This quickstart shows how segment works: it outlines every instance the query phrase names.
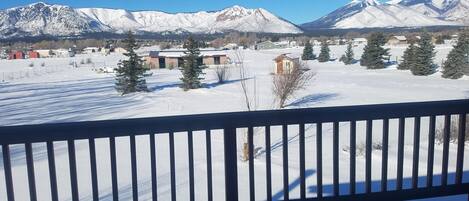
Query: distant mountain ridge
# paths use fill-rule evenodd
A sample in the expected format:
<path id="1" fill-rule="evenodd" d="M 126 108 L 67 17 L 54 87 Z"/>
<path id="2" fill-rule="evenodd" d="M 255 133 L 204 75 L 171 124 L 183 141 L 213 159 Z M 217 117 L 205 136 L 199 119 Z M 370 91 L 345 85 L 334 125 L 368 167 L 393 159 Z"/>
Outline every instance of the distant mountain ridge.
<path id="1" fill-rule="evenodd" d="M 308 30 L 320 28 L 344 29 L 359 28 L 379 28 L 402 27 L 448 26 L 458 26 L 469 25 L 469 0 L 393 0 L 383 3 L 376 0 L 354 0 L 346 5 L 315 21 L 307 23 L 301 25 L 302 28 Z"/>
<path id="2" fill-rule="evenodd" d="M 54 36 L 67 36 L 91 33 L 107 32 L 112 33 L 121 33 L 131 30 L 137 32 L 164 33 L 221 33 L 229 31 L 272 33 L 303 33 L 300 28 L 288 21 L 276 16 L 265 9 L 249 9 L 239 6 L 235 6 L 218 11 L 208 12 L 204 11 L 192 13 L 177 13 L 173 14 L 157 11 L 130 11 L 122 9 L 90 8 L 85 8 L 75 9 L 68 6 L 60 5 L 51 5 L 41 2 L 25 6 L 12 8 L 4 10 L 0 10 L 0 38 L 21 37 L 49 35 Z"/>

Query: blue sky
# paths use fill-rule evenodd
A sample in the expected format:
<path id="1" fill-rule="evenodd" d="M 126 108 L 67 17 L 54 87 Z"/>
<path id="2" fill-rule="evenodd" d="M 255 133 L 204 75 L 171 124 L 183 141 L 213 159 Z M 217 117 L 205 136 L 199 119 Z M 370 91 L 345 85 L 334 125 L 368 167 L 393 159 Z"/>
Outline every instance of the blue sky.
<path id="1" fill-rule="evenodd" d="M 348 3 L 351 0 L 43 0 L 43 2 L 51 4 L 61 4 L 79 8 L 84 7 L 122 8 L 130 10 L 158 10 L 172 13 L 177 12 L 191 12 L 205 10 L 207 11 L 218 10 L 235 5 L 239 5 L 250 8 L 264 8 L 281 17 L 298 24 L 312 21 Z M 0 9 L 3 9 L 38 2 L 37 0 L 0 0 Z"/>

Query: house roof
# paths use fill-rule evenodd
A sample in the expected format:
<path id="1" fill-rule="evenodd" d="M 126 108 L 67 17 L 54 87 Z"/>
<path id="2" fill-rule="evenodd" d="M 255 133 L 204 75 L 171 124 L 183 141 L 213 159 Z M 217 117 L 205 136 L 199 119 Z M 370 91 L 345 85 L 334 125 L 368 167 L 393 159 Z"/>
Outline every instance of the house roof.
<path id="1" fill-rule="evenodd" d="M 172 50 L 154 51 L 150 51 L 150 52 L 149 56 L 153 58 L 160 57 L 183 57 L 186 55 L 185 52 L 187 50 L 183 49 L 178 49 L 176 50 Z M 200 52 L 200 56 L 204 57 L 217 56 L 226 56 L 227 54 L 226 52 L 221 50 L 207 49 L 201 49 Z"/>
<path id="2" fill-rule="evenodd" d="M 407 41 L 406 36 L 394 36 L 392 37 L 400 41 L 406 41 L 406 39 Z"/>
<path id="3" fill-rule="evenodd" d="M 282 54 L 278 56 L 274 59 L 274 61 L 278 61 L 286 59 L 289 60 L 295 60 L 301 58 L 298 55 L 289 53 L 284 53 L 286 54 Z"/>

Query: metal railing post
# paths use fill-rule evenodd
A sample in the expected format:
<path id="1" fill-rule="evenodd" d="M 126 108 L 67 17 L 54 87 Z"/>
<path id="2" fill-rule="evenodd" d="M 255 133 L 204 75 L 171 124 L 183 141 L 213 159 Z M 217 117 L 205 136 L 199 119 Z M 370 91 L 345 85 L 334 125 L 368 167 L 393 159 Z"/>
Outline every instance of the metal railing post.
<path id="1" fill-rule="evenodd" d="M 236 128 L 224 128 L 224 144 L 225 166 L 225 189 L 226 201 L 238 201 L 238 197 L 237 166 L 237 153 L 236 132 Z"/>

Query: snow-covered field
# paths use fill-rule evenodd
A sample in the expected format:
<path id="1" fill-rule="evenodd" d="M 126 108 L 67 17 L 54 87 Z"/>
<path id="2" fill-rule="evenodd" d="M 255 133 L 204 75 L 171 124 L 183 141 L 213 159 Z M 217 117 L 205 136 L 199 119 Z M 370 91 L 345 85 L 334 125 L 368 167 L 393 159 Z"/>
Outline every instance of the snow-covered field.
<path id="1" fill-rule="evenodd" d="M 0 61 L 0 73 L 39 69 L 42 62 L 49 66 L 59 66 L 60 70 L 20 77 L 0 84 L 0 126 L 60 122 L 114 119 L 238 111 L 246 111 L 239 81 L 239 72 L 234 67 L 230 72 L 230 82 L 221 85 L 217 83 L 213 69 L 206 69 L 205 88 L 185 92 L 178 87 L 180 74 L 179 70 L 153 70 L 153 75 L 146 79 L 151 92 L 122 96 L 114 90 L 114 78 L 112 74 L 99 74 L 91 69 L 105 66 L 115 66 L 122 55 L 79 55 L 75 58 L 59 59 L 42 59 L 18 61 Z M 346 66 L 337 61 L 322 63 L 312 61 L 307 64 L 318 74 L 313 81 L 288 102 L 288 108 L 314 107 L 458 99 L 469 98 L 469 79 L 451 80 L 443 79 L 439 73 L 426 77 L 413 76 L 409 71 L 400 71 L 392 67 L 380 70 L 367 70 L 357 64 Z M 248 85 L 252 94 L 256 91 L 257 109 L 262 110 L 275 108 L 272 93 L 272 83 L 273 59 L 281 53 L 301 53 L 302 49 L 294 49 L 255 51 L 251 50 L 242 51 L 249 78 Z M 168 135 L 157 135 L 158 185 L 159 200 L 170 199 Z M 183 133 L 176 133 L 176 170 L 178 199 L 186 200 L 188 196 L 187 136 Z M 148 136 L 137 137 L 139 191 L 142 200 L 148 200 L 151 196 Z M 117 138 L 119 187 L 121 198 L 125 200 L 131 196 L 129 138 Z M 97 146 L 100 196 L 105 200 L 111 200 L 111 184 L 108 139 L 98 139 Z M 196 195 L 198 200 L 206 200 L 205 136 L 196 132 L 194 140 Z M 28 200 L 24 145 L 16 145 L 12 147 L 13 175 L 15 179 L 15 195 L 18 200 Z M 44 143 L 34 144 L 37 188 L 40 200 L 50 200 L 47 158 Z M 87 142 L 77 141 L 77 151 L 80 199 L 91 200 L 91 182 L 89 170 L 89 155 Z M 223 137 L 215 130 L 212 142 L 215 200 L 224 200 L 223 182 Z M 274 198 L 282 199 L 282 150 L 280 129 L 274 126 L 272 140 L 273 186 Z M 289 149 L 290 197 L 299 197 L 299 186 L 296 181 L 299 176 L 297 125 L 291 125 L 289 129 L 290 145 Z M 66 143 L 56 142 L 56 154 L 60 200 L 70 200 L 70 191 Z M 307 183 L 308 196 L 315 196 L 315 125 L 307 125 L 306 141 Z M 332 174 L 332 125 L 325 124 L 323 142 L 324 176 L 325 192 L 331 192 Z M 397 122 L 393 119 L 390 125 L 389 178 L 393 180 L 396 176 L 397 134 Z M 404 176 L 409 177 L 411 173 L 413 138 L 413 119 L 407 119 L 406 128 Z M 256 199 L 265 199 L 265 156 L 260 154 L 255 161 L 256 181 Z M 247 200 L 249 195 L 247 163 L 238 162 L 241 200 Z M 427 135 L 421 135 L 419 175 L 424 176 L 426 171 L 426 159 Z M 340 151 L 340 182 L 348 183 L 348 152 Z M 380 180 L 381 152 L 377 149 L 373 154 L 373 180 Z M 348 145 L 348 123 L 341 123 L 340 147 L 345 150 Z M 451 46 L 437 46 L 436 64 L 440 64 L 450 50 Z M 357 181 L 364 181 L 364 158 L 359 156 L 357 160 Z M 79 61 L 91 57 L 96 66 L 84 65 L 78 68 L 68 66 L 71 61 Z M 441 173 L 441 145 L 436 145 L 435 174 Z M 373 142 L 381 141 L 381 121 L 374 121 Z M 0 166 L 0 200 L 6 200 L 3 166 Z M 456 145 L 450 144 L 450 172 L 455 172 Z M 357 144 L 364 143 L 364 122 L 358 122 Z M 263 130 L 259 129 L 255 137 L 255 146 L 264 149 Z M 405 46 L 391 48 L 392 60 L 401 57 Z M 337 58 L 345 51 L 345 46 L 331 46 L 333 58 Z M 422 133 L 428 133 L 428 118 L 422 118 Z M 359 58 L 362 47 L 355 47 L 355 58 Z M 242 136 L 238 135 L 238 150 L 241 154 Z M 469 171 L 469 160 L 465 160 L 464 168 Z M 340 191 L 346 193 L 348 187 L 344 184 Z M 405 187 L 409 188 L 410 180 L 406 178 Z M 372 187 L 379 190 L 379 181 Z M 469 156 L 469 149 L 465 148 L 465 156 Z M 390 188 L 394 187 L 395 181 L 390 181 Z M 27 67 L 33 61 L 36 67 Z M 469 175 L 465 174 L 465 181 L 469 181 Z M 443 121 L 439 117 L 438 126 Z M 358 189 L 363 190 L 363 182 Z M 233 57 L 234 52 L 227 52 Z M 424 185 L 425 179 L 419 181 Z M 315 53 L 319 52 L 316 46 Z"/>

